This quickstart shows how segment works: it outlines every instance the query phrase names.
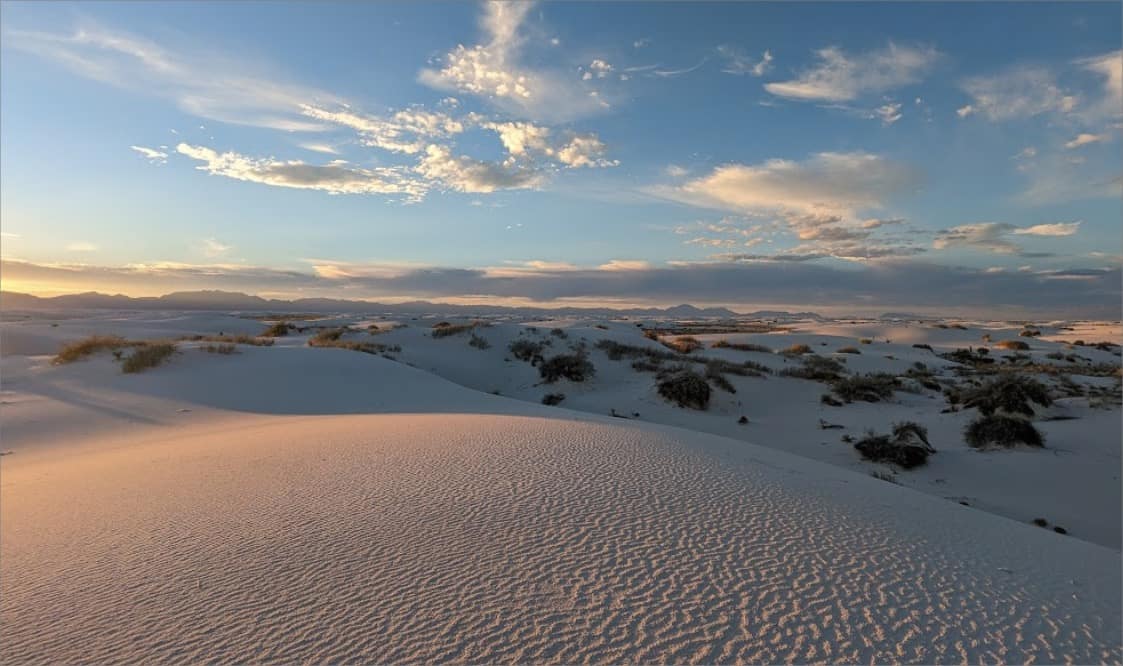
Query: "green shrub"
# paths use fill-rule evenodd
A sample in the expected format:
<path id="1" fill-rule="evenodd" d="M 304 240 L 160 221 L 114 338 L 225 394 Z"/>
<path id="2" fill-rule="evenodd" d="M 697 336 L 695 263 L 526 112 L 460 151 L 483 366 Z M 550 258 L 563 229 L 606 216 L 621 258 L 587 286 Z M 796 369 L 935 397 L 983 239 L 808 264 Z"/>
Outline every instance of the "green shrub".
<path id="1" fill-rule="evenodd" d="M 660 378 L 657 385 L 658 392 L 666 399 L 675 402 L 678 406 L 701 410 L 706 410 L 710 399 L 711 389 L 705 378 L 701 375 L 689 370 L 679 370 L 679 371 L 667 374 Z"/>
<path id="2" fill-rule="evenodd" d="M 595 375 L 595 368 L 585 355 L 581 353 L 554 356 L 541 362 L 538 367 L 540 375 L 545 383 L 552 383 L 562 378 L 577 382 L 582 382 Z"/>
<path id="3" fill-rule="evenodd" d="M 175 343 L 161 342 L 148 343 L 136 348 L 131 355 L 125 358 L 122 364 L 122 370 L 126 373 L 135 373 L 161 365 L 175 353 L 176 347 Z"/>
<path id="4" fill-rule="evenodd" d="M 997 448 L 1011 448 L 1019 444 L 1040 448 L 1044 446 L 1044 437 L 1026 418 L 995 413 L 981 416 L 970 423 L 965 430 L 964 436 L 968 445 L 976 449 Z"/>

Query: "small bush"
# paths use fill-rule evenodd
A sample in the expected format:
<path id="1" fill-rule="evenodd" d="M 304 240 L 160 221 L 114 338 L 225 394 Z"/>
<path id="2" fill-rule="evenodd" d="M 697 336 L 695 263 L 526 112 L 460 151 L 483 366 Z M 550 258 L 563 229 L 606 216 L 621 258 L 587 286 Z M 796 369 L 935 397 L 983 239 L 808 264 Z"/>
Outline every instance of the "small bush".
<path id="1" fill-rule="evenodd" d="M 171 357 L 177 349 L 174 343 L 159 342 L 146 344 L 135 349 L 131 355 L 125 358 L 122 364 L 122 370 L 126 373 L 135 373 L 159 366 Z"/>
<path id="2" fill-rule="evenodd" d="M 432 338 L 441 338 L 460 334 L 472 330 L 477 327 L 478 323 L 474 322 L 465 324 L 454 325 L 447 322 L 440 322 L 433 327 L 431 334 Z"/>
<path id="3" fill-rule="evenodd" d="M 657 387 L 658 391 L 665 399 L 675 402 L 678 406 L 701 410 L 707 410 L 712 390 L 703 376 L 689 370 L 681 370 L 666 375 L 659 380 Z"/>
<path id="4" fill-rule="evenodd" d="M 87 338 L 64 345 L 53 359 L 52 364 L 59 365 L 73 362 L 99 352 L 119 349 L 125 347 L 137 345 L 121 337 L 112 335 L 107 336 L 95 335 Z"/>
<path id="5" fill-rule="evenodd" d="M 786 356 L 797 356 L 811 353 L 812 349 L 807 344 L 793 344 L 788 347 L 780 351 L 779 353 Z"/>
<path id="6" fill-rule="evenodd" d="M 1027 419 L 1003 414 L 982 415 L 970 423 L 963 434 L 967 444 L 975 449 L 1000 448 L 1011 448 L 1020 444 L 1039 448 L 1044 446 L 1043 436 Z"/>
<path id="7" fill-rule="evenodd" d="M 1026 342 L 1019 340 L 1003 340 L 992 345 L 1000 349 L 1016 351 L 1026 351 L 1030 349 L 1030 347 Z"/>
<path id="8" fill-rule="evenodd" d="M 924 349 L 929 351 L 933 351 L 933 348 L 929 344 L 923 343 L 917 343 L 912 345 L 913 348 Z"/>
<path id="9" fill-rule="evenodd" d="M 682 354 L 689 354 L 702 348 L 702 343 L 695 338 L 690 336 L 683 336 L 674 339 L 662 341 L 662 344 Z"/>
<path id="10" fill-rule="evenodd" d="M 887 373 L 871 373 L 865 375 L 855 376 L 838 379 L 832 385 L 832 391 L 847 403 L 858 401 L 871 402 L 877 402 L 891 398 L 895 389 L 899 385 L 896 377 Z"/>
<path id="11" fill-rule="evenodd" d="M 550 393 L 543 396 L 541 400 L 541 404 L 552 406 L 559 404 L 567 397 L 562 393 Z"/>
<path id="12" fill-rule="evenodd" d="M 895 464 L 905 469 L 909 469 L 925 464 L 929 455 L 936 452 L 927 441 L 927 429 L 913 421 L 893 425 L 892 435 L 878 435 L 871 432 L 854 444 L 854 448 L 860 452 L 863 458 L 873 461 Z"/>
<path id="13" fill-rule="evenodd" d="M 833 397 L 829 394 L 822 394 L 820 398 L 820 403 L 828 406 L 839 407 L 843 405 L 843 403 Z"/>
<path id="14" fill-rule="evenodd" d="M 236 345 L 232 344 L 208 344 L 201 348 L 206 352 L 224 355 L 228 355 L 236 353 Z"/>
<path id="15" fill-rule="evenodd" d="M 631 364 L 631 367 L 635 370 L 642 372 L 660 372 L 663 368 L 661 363 L 657 361 L 652 361 L 645 359 L 638 359 Z"/>
<path id="16" fill-rule="evenodd" d="M 982 415 L 989 415 L 999 411 L 1008 414 L 1034 415 L 1035 411 L 1031 403 L 1047 407 L 1051 405 L 1053 401 L 1047 386 L 1031 377 L 1015 374 L 1010 374 L 995 378 L 980 386 L 967 391 L 963 398 L 963 406 L 977 408 Z"/>
<path id="17" fill-rule="evenodd" d="M 725 348 L 748 352 L 773 353 L 771 348 L 763 345 L 748 343 L 730 343 L 724 339 L 717 341 L 710 346 L 713 348 Z"/>
<path id="18" fill-rule="evenodd" d="M 608 339 L 604 339 L 595 344 L 597 348 L 605 352 L 610 360 L 620 360 L 624 358 L 645 358 L 652 362 L 677 359 L 677 355 L 663 350 L 624 344 Z"/>
<path id="19" fill-rule="evenodd" d="M 582 382 L 595 375 L 595 368 L 584 354 L 557 355 L 543 361 L 538 366 L 540 375 L 545 383 L 552 383 L 562 378 L 577 382 Z"/>
<path id="20" fill-rule="evenodd" d="M 272 346 L 275 342 L 273 338 L 261 336 L 256 337 L 245 335 L 223 335 L 199 335 L 191 336 L 181 339 L 192 341 L 207 342 L 227 344 L 242 344 L 254 346 Z"/>
<path id="21" fill-rule="evenodd" d="M 714 386 L 728 393 L 733 394 L 737 393 L 736 389 L 728 379 L 712 366 L 707 364 L 705 376 Z"/>
<path id="22" fill-rule="evenodd" d="M 873 340 L 870 338 L 860 338 L 858 343 L 865 345 L 872 344 Z"/>
<path id="23" fill-rule="evenodd" d="M 1019 335 L 1021 337 L 1037 337 L 1041 334 L 1039 330 L 1027 329 L 1020 332 Z"/>
<path id="24" fill-rule="evenodd" d="M 264 337 L 282 337 L 287 336 L 290 330 L 293 326 L 285 321 L 279 321 L 268 327 L 261 335 Z"/>
<path id="25" fill-rule="evenodd" d="M 761 364 L 750 361 L 745 361 L 741 363 L 735 363 L 719 359 L 705 359 L 707 373 L 731 374 L 739 376 L 746 376 L 759 377 L 767 374 L 771 374 L 771 369 Z"/>
<path id="26" fill-rule="evenodd" d="M 308 345 L 312 347 L 345 349 L 370 354 L 381 354 L 387 352 L 400 352 L 402 348 L 398 345 L 388 345 L 377 343 L 342 339 L 343 335 L 350 329 L 345 327 L 336 329 L 325 329 L 319 332 L 308 341 Z"/>
<path id="27" fill-rule="evenodd" d="M 568 338 L 568 334 L 564 329 L 558 328 L 553 328 L 550 332 L 551 335 L 560 339 L 564 339 Z"/>
<path id="28" fill-rule="evenodd" d="M 815 355 L 802 358 L 802 365 L 797 368 L 790 368 L 783 370 L 781 375 L 818 381 L 836 381 L 844 372 L 844 366 L 836 359 Z"/>
<path id="29" fill-rule="evenodd" d="M 541 354 L 545 346 L 543 343 L 524 339 L 518 339 L 513 341 L 509 344 L 508 349 L 515 358 L 522 361 L 534 363 L 542 358 Z"/>
<path id="30" fill-rule="evenodd" d="M 322 329 L 311 338 L 308 344 L 311 346 L 331 346 L 326 343 L 339 341 L 348 330 L 345 326 L 340 328 Z"/>
<path id="31" fill-rule="evenodd" d="M 836 353 L 849 354 L 862 354 L 858 348 L 851 346 L 846 346 L 848 347 L 843 347 L 837 350 Z"/>
<path id="32" fill-rule="evenodd" d="M 468 344 L 473 347 L 482 350 L 488 349 L 492 346 L 488 340 L 474 333 L 471 334 Z"/>

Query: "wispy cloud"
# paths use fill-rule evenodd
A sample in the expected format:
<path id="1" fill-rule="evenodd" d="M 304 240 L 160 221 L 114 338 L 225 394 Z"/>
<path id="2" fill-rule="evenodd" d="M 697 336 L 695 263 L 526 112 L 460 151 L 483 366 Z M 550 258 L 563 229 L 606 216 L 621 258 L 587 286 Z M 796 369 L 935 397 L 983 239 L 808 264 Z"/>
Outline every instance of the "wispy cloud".
<path id="1" fill-rule="evenodd" d="M 742 50 L 728 45 L 717 46 L 717 53 L 726 60 L 721 70 L 727 74 L 740 75 L 751 75 L 755 77 L 762 76 L 772 69 L 773 56 L 769 50 L 764 50 L 758 58 L 753 58 Z"/>
<path id="2" fill-rule="evenodd" d="M 156 164 L 164 164 L 168 155 L 166 152 L 142 146 L 132 145 L 130 149 L 142 155 L 150 162 Z"/>
<path id="3" fill-rule="evenodd" d="M 1010 240 L 1009 236 L 1014 235 L 1050 237 L 1070 236 L 1078 232 L 1081 221 L 1039 224 L 1027 227 L 1019 227 L 1008 223 L 982 222 L 957 226 L 938 232 L 933 242 L 934 249 L 967 248 L 1005 255 L 1042 256 L 1050 253 L 1028 253 L 1018 244 Z"/>
<path id="4" fill-rule="evenodd" d="M 795 79 L 764 84 L 765 90 L 774 95 L 797 100 L 812 101 L 847 102 L 869 93 L 879 93 L 898 87 L 919 82 L 941 56 L 934 48 L 901 46 L 890 43 L 886 48 L 857 54 L 849 54 L 836 47 L 823 48 L 816 52 L 818 62 Z"/>

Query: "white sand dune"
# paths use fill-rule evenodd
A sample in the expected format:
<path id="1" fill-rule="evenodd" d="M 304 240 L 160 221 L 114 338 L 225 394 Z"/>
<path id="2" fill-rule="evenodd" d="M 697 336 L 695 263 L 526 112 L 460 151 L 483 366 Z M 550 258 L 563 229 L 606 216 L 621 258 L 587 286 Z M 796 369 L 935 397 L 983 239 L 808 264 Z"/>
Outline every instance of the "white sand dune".
<path id="1" fill-rule="evenodd" d="M 17 446 L 0 464 L 0 633 L 5 662 L 213 661 L 522 662 L 983 661 L 1112 662 L 1122 661 L 1120 552 L 918 493 L 853 472 L 728 438 L 550 408 L 475 392 L 389 360 L 343 351 L 281 347 L 219 358 L 188 349 L 168 366 L 137 376 L 122 376 L 103 358 L 50 371 L 72 392 L 4 407 L 5 448 L 10 428 Z M 32 366 L 11 390 L 46 385 Z M 65 432 L 70 447 L 39 445 L 52 432 Z M 66 422 L 100 424 L 83 435 Z"/>

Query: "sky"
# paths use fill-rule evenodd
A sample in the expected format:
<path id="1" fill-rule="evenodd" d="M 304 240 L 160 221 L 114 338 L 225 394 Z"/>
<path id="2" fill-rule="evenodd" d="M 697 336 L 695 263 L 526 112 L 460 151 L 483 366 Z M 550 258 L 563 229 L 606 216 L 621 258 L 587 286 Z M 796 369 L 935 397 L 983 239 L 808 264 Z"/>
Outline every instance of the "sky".
<path id="1" fill-rule="evenodd" d="M 904 310 L 1119 318 L 1123 233 L 1123 20 L 1120 3 L 410 3 L 4 2 L 0 6 L 0 280 L 4 289 L 46 295 L 90 290 L 146 296 L 191 289 L 228 289 L 287 299 L 306 296 L 533 305 L 720 305 L 870 312 Z"/>

